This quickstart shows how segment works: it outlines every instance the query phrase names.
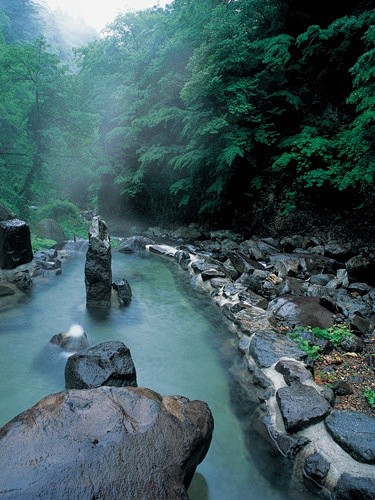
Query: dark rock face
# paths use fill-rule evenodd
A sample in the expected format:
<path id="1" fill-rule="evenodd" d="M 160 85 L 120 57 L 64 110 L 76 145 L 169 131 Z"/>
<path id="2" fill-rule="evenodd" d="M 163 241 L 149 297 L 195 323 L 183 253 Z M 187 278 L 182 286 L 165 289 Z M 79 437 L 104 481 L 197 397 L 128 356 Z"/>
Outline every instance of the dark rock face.
<path id="1" fill-rule="evenodd" d="M 113 289 L 117 292 L 117 296 L 120 307 L 128 306 L 131 302 L 132 298 L 132 291 L 129 283 L 126 279 L 122 279 L 120 280 L 116 280 L 112 285 Z"/>
<path id="2" fill-rule="evenodd" d="M 86 255 L 85 274 L 86 296 L 86 304 L 88 308 L 109 308 L 111 304 L 112 276 L 111 265 L 111 248 L 110 239 L 106 223 L 98 216 L 93 218 L 89 233 L 89 247 Z"/>
<path id="3" fill-rule="evenodd" d="M 154 240 L 143 236 L 137 236 L 137 235 L 125 239 L 122 243 L 119 249 L 119 252 L 128 254 L 140 252 L 145 249 L 146 245 L 152 245 L 156 244 Z"/>
<path id="4" fill-rule="evenodd" d="M 136 370 L 131 355 L 130 351 L 122 342 L 116 341 L 103 343 L 98 345 L 84 350 L 69 357 L 66 364 L 65 371 L 65 377 L 66 389 L 89 389 L 104 386 L 108 386 L 123 387 L 128 386 L 137 387 L 136 374 Z"/>
<path id="5" fill-rule="evenodd" d="M 283 357 L 290 357 L 299 360 L 307 359 L 306 353 L 299 349 L 295 342 L 288 337 L 270 330 L 261 330 L 255 334 L 251 341 L 249 351 L 260 367 L 269 367 L 278 361 Z"/>
<path id="6" fill-rule="evenodd" d="M 375 262 L 368 259 L 362 255 L 358 255 L 353 257 L 346 263 L 346 267 L 350 283 L 360 282 L 364 282 L 368 285 L 375 286 Z"/>
<path id="7" fill-rule="evenodd" d="M 328 473 L 330 468 L 330 463 L 319 453 L 312 453 L 307 459 L 304 467 L 304 471 L 307 476 L 318 484 L 322 484 Z"/>
<path id="8" fill-rule="evenodd" d="M 283 375 L 285 381 L 289 386 L 294 383 L 302 383 L 308 380 L 312 379 L 312 375 L 310 371 L 301 363 L 291 360 L 280 360 L 276 365 L 274 369 Z"/>
<path id="9" fill-rule="evenodd" d="M 0 459 L 0 497 L 9 499 L 34 498 L 52 499 L 65 498 L 90 500 L 94 498 L 109 499 L 161 498 L 187 499 L 187 489 L 197 466 L 206 455 L 212 438 L 213 422 L 211 412 L 205 403 L 176 396 L 162 397 L 149 389 L 102 387 L 85 391 L 67 391 L 47 397 L 30 409 L 16 417 L 0 430 L 0 444 L 2 451 Z"/>
<path id="10" fill-rule="evenodd" d="M 56 220 L 52 219 L 44 219 L 38 223 L 35 228 L 34 231 L 37 236 L 41 238 L 47 238 L 55 241 L 59 243 L 65 240 L 65 236 L 63 231 L 61 227 Z"/>
<path id="11" fill-rule="evenodd" d="M 321 305 L 318 298 L 314 297 L 301 297 L 286 295 L 270 302 L 268 310 L 277 320 L 288 325 L 294 326 L 295 325 L 317 327 L 326 328 L 333 325 L 332 314 L 325 307 Z"/>
<path id="12" fill-rule="evenodd" d="M 326 428 L 335 441 L 356 460 L 370 464 L 375 464 L 375 418 L 371 417 L 359 412 L 353 412 L 334 410 L 325 422 Z"/>
<path id="13" fill-rule="evenodd" d="M 340 478 L 333 493 L 332 498 L 335 500 L 373 500 L 375 497 L 375 479 L 372 477 L 356 477 L 349 474 L 345 472 Z"/>
<path id="14" fill-rule="evenodd" d="M 323 397 L 311 386 L 299 384 L 294 384 L 289 387 L 283 387 L 278 390 L 276 396 L 285 426 L 287 431 L 293 433 L 299 431 L 324 419 L 330 412 L 332 408 L 324 397 Z"/>
<path id="15" fill-rule="evenodd" d="M 307 457 L 303 470 L 303 481 L 306 487 L 317 495 L 317 497 L 320 497 L 324 487 L 324 482 L 328 474 L 331 464 L 321 453 L 315 452 Z"/>
<path id="16" fill-rule="evenodd" d="M 33 253 L 32 251 L 29 226 L 24 222 L 18 219 L 10 219 L 12 220 L 0 221 L 0 269 L 13 269 L 21 265 L 32 261 L 33 257 Z"/>

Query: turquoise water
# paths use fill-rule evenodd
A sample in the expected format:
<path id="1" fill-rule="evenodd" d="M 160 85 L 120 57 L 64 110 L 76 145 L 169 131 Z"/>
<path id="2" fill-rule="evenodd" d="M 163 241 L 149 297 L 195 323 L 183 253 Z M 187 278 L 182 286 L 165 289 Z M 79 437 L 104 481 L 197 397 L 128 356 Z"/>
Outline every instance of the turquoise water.
<path id="1" fill-rule="evenodd" d="M 88 335 L 91 344 L 112 340 L 120 340 L 130 348 L 137 371 L 138 385 L 148 387 L 164 395 L 177 394 L 207 402 L 214 416 L 215 424 L 214 436 L 208 455 L 198 469 L 189 492 L 191 500 L 272 499 L 286 498 L 263 478 L 249 455 L 242 427 L 231 406 L 227 371 L 220 358 L 220 342 L 231 335 L 218 325 L 216 308 L 192 292 L 188 294 L 174 264 L 167 265 L 158 257 L 127 256 L 115 252 L 113 256 L 113 279 L 126 278 L 130 282 L 134 296 L 131 305 L 126 309 L 112 310 L 106 318 L 94 318 L 85 308 L 84 267 L 84 254 L 76 254 L 63 264 L 63 274 L 48 281 L 35 284 L 31 295 L 23 305 L 0 314 L 0 426 L 47 395 L 64 389 L 64 369 L 66 358 L 46 346 L 54 334 L 68 330 L 72 324 L 81 324 Z"/>

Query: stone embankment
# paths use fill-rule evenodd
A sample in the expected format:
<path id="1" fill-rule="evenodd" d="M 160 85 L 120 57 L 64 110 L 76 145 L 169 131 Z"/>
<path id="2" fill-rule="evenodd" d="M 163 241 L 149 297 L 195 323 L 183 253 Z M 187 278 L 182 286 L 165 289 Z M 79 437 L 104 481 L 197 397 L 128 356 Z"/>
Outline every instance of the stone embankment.
<path id="1" fill-rule="evenodd" d="M 239 351 L 245 370 L 251 375 L 252 386 L 248 391 L 255 391 L 259 404 L 253 419 L 253 427 L 280 453 L 291 460 L 294 479 L 322 498 L 375 498 L 375 418 L 362 412 L 335 410 L 335 404 L 340 398 L 340 392 L 314 382 L 313 364 L 307 355 L 287 333 L 300 327 L 308 346 L 318 345 L 321 353 L 331 352 L 333 346 L 329 341 L 316 338 L 310 327 L 326 329 L 336 324 L 346 324 L 352 333 L 337 348 L 343 356 L 353 356 L 365 351 L 371 364 L 375 355 L 374 331 L 375 315 L 375 254 L 374 249 L 298 235 L 277 240 L 270 238 L 252 238 L 243 242 L 240 236 L 230 231 L 218 231 L 205 234 L 196 225 L 175 231 L 151 228 L 141 237 L 134 236 L 123 241 L 120 251 L 127 253 L 145 248 L 149 251 L 174 259 L 191 277 L 191 282 L 199 289 L 210 296 L 220 309 L 239 341 Z M 374 377 L 369 382 L 375 391 Z"/>

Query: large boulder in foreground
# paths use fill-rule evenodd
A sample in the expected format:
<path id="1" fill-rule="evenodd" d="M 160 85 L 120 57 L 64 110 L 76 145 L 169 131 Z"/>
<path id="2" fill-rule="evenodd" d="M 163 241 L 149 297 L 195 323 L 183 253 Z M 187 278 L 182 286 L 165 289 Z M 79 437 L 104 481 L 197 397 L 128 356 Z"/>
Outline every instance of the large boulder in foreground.
<path id="1" fill-rule="evenodd" d="M 47 397 L 30 409 L 19 415 L 0 430 L 0 444 L 2 451 L 0 459 L 0 497 L 9 499 L 32 498 L 54 499 L 73 498 L 84 500 L 98 498 L 110 500 L 158 498 L 187 499 L 187 489 L 197 466 L 206 455 L 212 438 L 213 422 L 211 413 L 206 403 L 175 396 L 163 397 L 149 389 L 139 388 L 118 388 L 102 387 L 85 391 L 67 391 Z"/>
<path id="2" fill-rule="evenodd" d="M 10 220 L 0 221 L 0 269 L 13 269 L 23 264 L 31 262 L 33 258 L 33 253 L 31 244 L 30 229 L 28 225 L 25 222 L 18 219 L 12 219 Z"/>
<path id="3" fill-rule="evenodd" d="M 65 381 L 67 389 L 86 389 L 104 386 L 110 386 L 121 387 L 130 386 L 137 387 L 136 374 L 136 370 L 131 355 L 130 351 L 121 341 L 112 341 L 103 343 L 84 350 L 69 357 L 66 364 L 65 371 Z"/>

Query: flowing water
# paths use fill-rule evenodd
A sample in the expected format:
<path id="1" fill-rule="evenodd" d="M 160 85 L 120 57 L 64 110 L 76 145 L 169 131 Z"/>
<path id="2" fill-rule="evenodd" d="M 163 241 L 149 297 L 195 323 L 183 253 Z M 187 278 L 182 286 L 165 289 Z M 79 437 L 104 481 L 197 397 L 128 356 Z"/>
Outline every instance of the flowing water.
<path id="1" fill-rule="evenodd" d="M 63 264 L 63 274 L 48 281 L 36 283 L 30 296 L 23 304 L 0 314 L 0 426 L 47 395 L 64 389 L 64 368 L 67 357 L 57 347 L 46 347 L 50 339 L 56 333 L 68 331 L 72 324 L 82 325 L 92 345 L 109 340 L 121 340 L 130 348 L 137 371 L 138 385 L 148 387 L 164 395 L 177 394 L 207 402 L 214 416 L 215 426 L 213 440 L 206 458 L 198 468 L 189 491 L 191 500 L 287 499 L 276 486 L 277 472 L 266 480 L 249 455 L 249 439 L 232 408 L 227 371 L 219 351 L 228 349 L 231 334 L 217 321 L 218 313 L 215 307 L 193 292 L 188 293 L 181 277 L 173 264 L 168 265 L 155 256 L 129 256 L 113 252 L 113 279 L 127 278 L 133 290 L 133 301 L 127 309 L 113 309 L 107 317 L 92 317 L 85 308 L 84 267 L 84 253 L 76 253 Z M 262 465 L 264 469 L 278 468 L 267 463 Z"/>

